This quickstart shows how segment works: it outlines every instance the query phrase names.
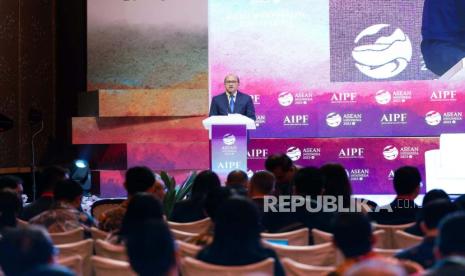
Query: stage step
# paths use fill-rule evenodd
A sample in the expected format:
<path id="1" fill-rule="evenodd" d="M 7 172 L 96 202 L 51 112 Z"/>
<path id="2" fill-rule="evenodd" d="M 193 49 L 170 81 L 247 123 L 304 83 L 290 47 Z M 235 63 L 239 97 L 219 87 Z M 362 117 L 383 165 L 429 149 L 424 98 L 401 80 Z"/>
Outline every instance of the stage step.
<path id="1" fill-rule="evenodd" d="M 169 88 L 165 89 L 138 89 L 116 90 L 101 90 L 81 93 L 79 96 L 79 116 L 116 117 L 155 116 L 204 116 L 208 115 L 209 101 L 208 89 L 190 89 Z"/>
<path id="2" fill-rule="evenodd" d="M 206 117 L 137 117 L 115 118 L 75 117 L 72 120 L 72 128 L 73 144 L 108 144 L 131 143 L 154 143 L 170 141 L 185 142 L 208 141 L 208 131 L 202 128 L 202 121 Z"/>

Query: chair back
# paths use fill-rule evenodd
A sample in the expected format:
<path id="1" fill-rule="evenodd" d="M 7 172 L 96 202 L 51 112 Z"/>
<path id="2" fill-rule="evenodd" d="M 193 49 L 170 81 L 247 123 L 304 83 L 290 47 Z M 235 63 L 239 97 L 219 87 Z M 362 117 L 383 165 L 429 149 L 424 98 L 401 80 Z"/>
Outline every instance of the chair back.
<path id="1" fill-rule="evenodd" d="M 395 239 L 395 243 L 398 247 L 399 248 L 407 248 L 415 246 L 422 242 L 423 238 L 423 237 L 410 234 L 402 230 L 396 230 L 394 234 Z"/>
<path id="2" fill-rule="evenodd" d="M 93 253 L 93 239 L 88 239 L 73 243 L 55 245 L 59 250 L 58 258 L 62 258 L 71 256 L 78 255 L 82 258 L 83 263 L 83 267 L 82 274 L 85 276 L 90 276 L 92 273 L 90 258 Z"/>
<path id="3" fill-rule="evenodd" d="M 215 276 L 219 275 L 226 276 L 247 276 L 270 275 L 274 275 L 274 258 L 268 258 L 260 262 L 252 264 L 240 266 L 224 266 L 211 264 L 189 257 L 185 257 L 182 262 L 181 269 L 183 276 L 196 276 L 200 275 L 205 276 Z"/>
<path id="4" fill-rule="evenodd" d="M 396 242 L 394 235 L 395 231 L 399 230 L 403 230 L 415 224 L 415 222 L 410 223 L 398 225 L 388 225 L 373 223 L 373 226 L 375 230 L 383 230 L 386 232 L 385 236 L 384 247 L 382 248 L 391 249 L 399 248 Z"/>
<path id="5" fill-rule="evenodd" d="M 177 240 L 184 241 L 195 238 L 200 234 L 196 233 L 193 233 L 181 231 L 173 229 L 170 229 L 171 234 L 172 234 L 174 239 Z"/>
<path id="6" fill-rule="evenodd" d="M 84 239 L 84 229 L 81 227 L 65 232 L 50 233 L 50 236 L 52 240 L 55 245 L 62 244 L 72 243 L 76 242 L 81 241 Z"/>
<path id="7" fill-rule="evenodd" d="M 336 264 L 336 250 L 331 243 L 327 243 L 323 244 L 307 246 L 286 246 L 269 243 L 265 241 L 264 245 L 274 250 L 280 258 L 289 258 L 293 260 L 304 264 L 318 266 L 332 266 Z"/>
<path id="8" fill-rule="evenodd" d="M 311 230 L 313 239 L 315 245 L 319 244 L 328 243 L 332 242 L 333 237 L 332 233 L 327 232 L 314 228 Z"/>
<path id="9" fill-rule="evenodd" d="M 170 229 L 175 230 L 184 231 L 182 232 L 198 233 L 196 234 L 205 232 L 210 228 L 211 224 L 211 220 L 210 218 L 206 218 L 204 219 L 187 223 L 181 223 L 169 221 L 167 222 Z"/>
<path id="10" fill-rule="evenodd" d="M 305 246 L 309 244 L 309 229 L 307 228 L 303 228 L 296 230 L 287 232 L 279 233 L 261 233 L 261 235 L 262 239 L 269 240 L 287 240 L 289 246 L 290 245 L 301 246 Z"/>
<path id="11" fill-rule="evenodd" d="M 101 239 L 102 240 L 106 240 L 109 235 L 109 233 L 107 232 L 94 227 L 91 227 L 90 230 L 91 236 L 93 240 Z"/>
<path id="12" fill-rule="evenodd" d="M 94 256 L 91 258 L 94 274 L 96 276 L 138 276 L 131 268 L 130 264 L 124 261 L 114 260 L 98 256 Z"/>
<path id="13" fill-rule="evenodd" d="M 195 258 L 200 250 L 203 248 L 197 245 L 188 243 L 183 241 L 177 240 L 176 239 L 176 243 L 178 246 L 178 252 L 181 257 L 190 257 Z"/>
<path id="14" fill-rule="evenodd" d="M 114 208 L 119 206 L 125 199 L 123 198 L 106 198 L 108 199 L 103 199 L 95 201 L 92 205 L 91 208 L 91 215 L 95 218 L 99 218 L 102 213 L 106 211 Z"/>
<path id="15" fill-rule="evenodd" d="M 113 244 L 107 241 L 106 241 L 99 239 L 95 240 L 95 249 L 96 255 L 102 257 L 111 259 L 116 260 L 124 261 L 128 261 L 128 257 L 124 246 L 120 245 Z"/>
<path id="16" fill-rule="evenodd" d="M 81 256 L 77 255 L 71 255 L 71 256 L 60 258 L 57 261 L 58 264 L 66 267 L 73 271 L 76 275 L 77 276 L 82 276 L 83 274 L 83 260 Z"/>
<path id="17" fill-rule="evenodd" d="M 291 276 L 325 276 L 329 273 L 335 270 L 335 267 L 331 266 L 314 266 L 300 263 L 293 260 L 289 258 L 283 258 L 281 261 L 285 271 L 286 275 Z"/>
<path id="18" fill-rule="evenodd" d="M 373 248 L 373 251 L 377 254 L 384 257 L 393 257 L 393 256 L 401 251 L 401 249 L 387 249 Z"/>

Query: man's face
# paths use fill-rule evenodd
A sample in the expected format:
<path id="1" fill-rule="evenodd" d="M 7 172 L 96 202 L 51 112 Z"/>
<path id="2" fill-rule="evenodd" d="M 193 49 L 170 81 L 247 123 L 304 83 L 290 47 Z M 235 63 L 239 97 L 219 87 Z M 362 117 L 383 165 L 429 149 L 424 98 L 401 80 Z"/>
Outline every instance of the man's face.
<path id="1" fill-rule="evenodd" d="M 229 75 L 225 78 L 224 82 L 225 88 L 228 93 L 232 93 L 236 91 L 239 85 L 238 79 L 234 76 L 233 75 Z"/>

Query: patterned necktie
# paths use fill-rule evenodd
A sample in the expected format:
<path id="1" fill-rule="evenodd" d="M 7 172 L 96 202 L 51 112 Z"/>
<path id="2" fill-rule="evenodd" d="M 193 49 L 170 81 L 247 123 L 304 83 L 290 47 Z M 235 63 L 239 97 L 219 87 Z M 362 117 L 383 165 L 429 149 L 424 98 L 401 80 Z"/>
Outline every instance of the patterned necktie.
<path id="1" fill-rule="evenodd" d="M 234 113 L 234 96 L 230 96 L 229 106 L 230 108 L 230 113 Z"/>

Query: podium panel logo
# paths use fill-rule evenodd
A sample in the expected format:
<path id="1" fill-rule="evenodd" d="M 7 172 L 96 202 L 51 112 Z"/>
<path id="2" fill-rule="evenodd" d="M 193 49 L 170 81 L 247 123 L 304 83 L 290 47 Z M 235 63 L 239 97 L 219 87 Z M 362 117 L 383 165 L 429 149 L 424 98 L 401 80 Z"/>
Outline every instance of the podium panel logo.
<path id="1" fill-rule="evenodd" d="M 223 143 L 228 146 L 234 145 L 236 141 L 236 139 L 234 135 L 229 133 L 228 133 L 223 136 Z"/>

